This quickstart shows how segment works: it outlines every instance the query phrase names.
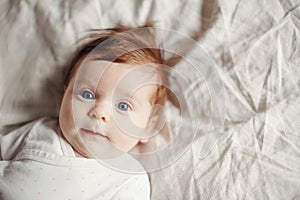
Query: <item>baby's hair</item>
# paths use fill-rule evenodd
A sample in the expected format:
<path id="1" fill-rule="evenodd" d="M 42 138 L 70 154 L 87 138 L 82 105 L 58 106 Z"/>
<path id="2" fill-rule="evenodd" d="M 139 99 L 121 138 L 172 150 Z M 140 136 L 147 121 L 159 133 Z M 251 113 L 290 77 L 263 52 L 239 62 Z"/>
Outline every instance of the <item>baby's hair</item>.
<path id="1" fill-rule="evenodd" d="M 155 40 L 155 36 L 152 24 L 148 22 L 143 26 L 137 28 L 133 28 L 126 26 L 121 25 L 117 25 L 116 28 L 106 29 L 94 29 L 91 31 L 96 32 L 90 35 L 90 41 L 82 47 L 72 61 L 64 83 L 65 87 L 67 87 L 70 81 L 76 72 L 82 61 L 87 58 L 93 60 L 104 60 L 119 63 L 138 65 L 149 63 L 163 64 L 162 48 L 158 46 Z M 156 98 L 157 98 L 156 103 L 163 103 L 166 97 L 166 92 L 164 87 L 160 86 L 157 91 Z"/>

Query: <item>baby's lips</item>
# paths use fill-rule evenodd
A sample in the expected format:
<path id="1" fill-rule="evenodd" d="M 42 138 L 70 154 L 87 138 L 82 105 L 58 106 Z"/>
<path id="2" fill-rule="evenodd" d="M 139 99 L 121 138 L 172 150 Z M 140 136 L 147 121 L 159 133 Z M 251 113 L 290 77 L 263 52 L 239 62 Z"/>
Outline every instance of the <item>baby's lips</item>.
<path id="1" fill-rule="evenodd" d="M 98 135 L 103 136 L 101 137 L 106 137 L 107 139 L 107 135 L 106 135 L 99 131 L 96 131 L 93 129 L 82 128 L 83 131 L 91 134 Z"/>

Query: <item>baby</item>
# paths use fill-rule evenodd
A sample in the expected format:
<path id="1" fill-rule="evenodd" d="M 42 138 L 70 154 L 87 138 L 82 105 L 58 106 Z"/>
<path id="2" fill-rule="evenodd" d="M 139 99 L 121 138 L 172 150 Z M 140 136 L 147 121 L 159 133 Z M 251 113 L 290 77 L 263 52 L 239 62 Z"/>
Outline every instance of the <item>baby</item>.
<path id="1" fill-rule="evenodd" d="M 1 154 L 0 171 L 0 199 L 90 199 L 150 199 L 150 186 L 147 174 L 141 165 L 126 152 L 130 151 L 139 152 L 151 143 L 151 139 L 161 130 L 158 124 L 159 109 L 164 103 L 166 96 L 165 88 L 158 84 L 164 77 L 160 70 L 162 59 L 161 51 L 156 45 L 154 35 L 148 27 L 133 29 L 120 26 L 115 29 L 107 29 L 98 34 L 93 35 L 93 40 L 83 47 L 73 61 L 65 82 L 64 94 L 59 112 L 59 120 L 47 118 L 39 119 L 5 135 L 0 135 Z M 139 173 L 128 173 L 126 165 L 130 162 Z M 118 160 L 120 164 L 112 167 L 101 162 Z"/>

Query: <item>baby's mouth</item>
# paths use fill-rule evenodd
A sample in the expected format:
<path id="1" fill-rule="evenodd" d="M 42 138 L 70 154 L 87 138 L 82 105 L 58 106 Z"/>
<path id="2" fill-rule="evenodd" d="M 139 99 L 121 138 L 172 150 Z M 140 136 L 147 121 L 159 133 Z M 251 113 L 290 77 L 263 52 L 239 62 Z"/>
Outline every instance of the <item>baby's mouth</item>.
<path id="1" fill-rule="evenodd" d="M 108 139 L 109 138 L 105 135 L 99 132 L 93 130 L 82 128 L 81 127 L 81 131 L 83 131 L 85 133 L 96 136 L 104 137 Z"/>

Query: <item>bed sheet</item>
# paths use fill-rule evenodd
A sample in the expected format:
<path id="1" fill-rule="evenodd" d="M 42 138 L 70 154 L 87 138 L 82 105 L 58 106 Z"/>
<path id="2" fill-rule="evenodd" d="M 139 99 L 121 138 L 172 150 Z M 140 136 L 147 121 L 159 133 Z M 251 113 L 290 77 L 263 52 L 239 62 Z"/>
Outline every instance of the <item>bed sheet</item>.
<path id="1" fill-rule="evenodd" d="M 178 50 L 188 57 L 205 64 L 203 55 L 199 55 L 199 45 L 205 52 L 213 66 L 208 65 L 202 69 L 203 77 L 194 76 L 188 68 L 184 67 L 186 63 L 180 58 L 171 56 L 168 60 L 180 73 L 185 74 L 191 83 L 197 99 L 202 103 L 198 118 L 203 122 L 211 123 L 211 104 L 214 98 L 217 102 L 223 102 L 221 126 L 214 138 L 215 143 L 205 150 L 205 154 L 201 151 L 209 135 L 202 129 L 183 155 L 170 165 L 150 173 L 152 191 L 150 199 L 300 199 L 300 95 L 299 91 L 300 81 L 300 0 L 294 0 L 186 0 L 143 0 L 117 0 L 113 1 L 97 0 L 83 1 L 17 0 L 13 1 L 3 0 L 0 4 L 0 39 L 1 43 L 0 54 L 0 127 L 3 134 L 21 124 L 46 115 L 57 116 L 59 105 L 61 99 L 64 74 L 72 56 L 89 29 L 112 27 L 117 23 L 135 26 L 140 25 L 149 20 L 155 21 L 158 27 L 170 30 L 185 35 L 186 39 L 178 37 L 168 37 L 164 45 Z M 219 96 L 218 90 L 208 95 L 203 83 L 217 78 L 222 83 L 220 89 L 224 92 L 224 96 Z M 198 45 L 190 45 L 189 39 L 193 40 Z"/>

